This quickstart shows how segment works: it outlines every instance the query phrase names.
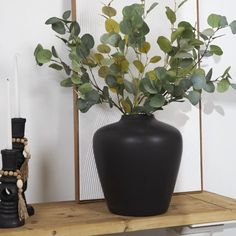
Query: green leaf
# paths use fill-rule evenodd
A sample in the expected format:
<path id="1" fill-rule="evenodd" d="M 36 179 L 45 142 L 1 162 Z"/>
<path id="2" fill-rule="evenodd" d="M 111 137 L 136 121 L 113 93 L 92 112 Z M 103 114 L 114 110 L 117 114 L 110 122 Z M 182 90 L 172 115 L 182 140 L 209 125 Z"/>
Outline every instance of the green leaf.
<path id="1" fill-rule="evenodd" d="M 55 63 L 54 63 L 50 65 L 49 66 L 49 67 L 59 71 L 63 69 L 63 67 Z"/>
<path id="2" fill-rule="evenodd" d="M 52 55 L 56 58 L 58 58 L 59 57 L 57 52 L 54 46 L 52 46 L 51 51 L 52 51 Z"/>
<path id="3" fill-rule="evenodd" d="M 228 80 L 229 79 L 222 79 L 222 80 L 218 82 L 217 87 L 217 91 L 220 93 L 222 93 L 228 90 L 230 85 L 230 84 Z"/>
<path id="4" fill-rule="evenodd" d="M 161 59 L 161 57 L 159 56 L 155 56 L 150 59 L 150 63 L 156 63 L 160 61 Z"/>
<path id="5" fill-rule="evenodd" d="M 63 19 L 65 20 L 69 19 L 70 15 L 71 15 L 71 11 L 69 9 L 67 12 L 66 10 L 63 14 Z"/>
<path id="6" fill-rule="evenodd" d="M 41 62 L 40 64 L 37 58 L 37 55 L 40 50 L 43 50 L 43 48 L 41 44 L 38 44 L 36 48 L 35 49 L 34 54 L 36 62 L 40 67 L 42 64 Z"/>
<path id="7" fill-rule="evenodd" d="M 220 56 L 224 53 L 223 52 L 221 48 L 219 46 L 215 45 L 210 45 L 210 51 L 214 54 Z"/>
<path id="8" fill-rule="evenodd" d="M 97 50 L 101 53 L 107 54 L 111 52 L 111 48 L 107 45 L 105 44 L 101 44 L 97 46 Z"/>
<path id="9" fill-rule="evenodd" d="M 177 53 L 175 56 L 175 58 L 184 59 L 189 59 L 193 58 L 193 55 L 189 53 L 185 52 L 179 52 L 181 53 Z"/>
<path id="10" fill-rule="evenodd" d="M 125 88 L 128 93 L 135 94 L 135 88 L 134 84 L 127 80 L 124 80 L 124 84 Z"/>
<path id="11" fill-rule="evenodd" d="M 207 28 L 209 29 L 206 29 L 201 33 L 206 36 L 211 37 L 215 34 L 214 30 L 211 28 Z"/>
<path id="12" fill-rule="evenodd" d="M 157 42 L 159 46 L 163 52 L 168 53 L 171 51 L 172 51 L 172 49 L 171 42 L 166 37 L 162 36 L 160 36 L 157 41 Z"/>
<path id="13" fill-rule="evenodd" d="M 37 58 L 38 63 L 44 64 L 50 62 L 52 57 L 52 54 L 50 50 L 44 49 L 42 49 L 38 51 L 36 55 L 36 60 Z"/>
<path id="14" fill-rule="evenodd" d="M 71 78 L 67 78 L 69 79 L 62 80 L 60 83 L 61 86 L 64 87 L 73 87 L 73 82 L 72 84 Z"/>
<path id="15" fill-rule="evenodd" d="M 142 62 L 138 60 L 135 60 L 133 63 L 138 71 L 140 72 L 138 73 L 143 73 L 144 71 L 144 66 Z"/>
<path id="16" fill-rule="evenodd" d="M 158 90 L 154 87 L 149 79 L 146 78 L 142 79 L 140 85 L 140 87 L 141 91 L 143 86 L 144 92 L 148 92 L 150 94 L 157 94 L 158 92 Z"/>
<path id="17" fill-rule="evenodd" d="M 107 75 L 107 77 L 105 79 L 107 85 L 111 88 L 113 88 L 117 86 L 116 77 L 112 75 Z"/>
<path id="18" fill-rule="evenodd" d="M 81 29 L 80 28 L 80 24 L 79 26 L 78 22 L 75 21 L 71 23 L 70 27 L 70 31 L 73 35 L 74 37 L 78 37 L 78 36 L 80 33 Z"/>
<path id="19" fill-rule="evenodd" d="M 59 34 L 63 34 L 61 35 L 65 34 L 66 30 L 64 24 L 60 21 L 52 24 L 52 29 Z"/>
<path id="20" fill-rule="evenodd" d="M 110 71 L 108 67 L 107 66 L 103 66 L 99 68 L 101 69 L 98 70 L 98 75 L 103 78 L 106 78 Z"/>
<path id="21" fill-rule="evenodd" d="M 206 83 L 204 88 L 203 88 L 206 92 L 211 93 L 215 92 L 215 87 L 214 83 L 210 81 L 211 82 L 208 82 Z"/>
<path id="22" fill-rule="evenodd" d="M 231 30 L 233 34 L 236 34 L 236 20 L 232 22 L 231 21 L 230 26 Z"/>
<path id="23" fill-rule="evenodd" d="M 107 43 L 114 47 L 118 47 L 119 45 L 120 39 L 121 41 L 121 36 L 119 34 L 115 33 L 110 33 L 108 39 L 107 38 Z"/>
<path id="24" fill-rule="evenodd" d="M 158 108 L 162 107 L 165 103 L 165 99 L 164 96 L 161 95 L 161 94 L 158 94 L 154 95 L 151 99 L 149 104 L 151 107 Z"/>
<path id="25" fill-rule="evenodd" d="M 213 72 L 213 71 L 212 67 L 207 74 L 206 77 L 206 82 L 209 82 L 211 80 Z"/>
<path id="26" fill-rule="evenodd" d="M 169 20 L 171 23 L 172 24 L 174 24 L 176 21 L 176 15 L 174 11 L 170 8 L 168 7 L 166 7 L 166 15 Z"/>
<path id="27" fill-rule="evenodd" d="M 86 83 L 84 84 L 79 87 L 79 91 L 83 94 L 85 94 L 93 90 L 91 84 L 90 83 Z"/>
<path id="28" fill-rule="evenodd" d="M 109 17 L 111 17 L 115 16 L 117 12 L 115 11 L 117 10 L 109 6 L 104 6 L 102 9 L 103 14 Z"/>
<path id="29" fill-rule="evenodd" d="M 89 34 L 84 34 L 81 38 L 82 44 L 83 42 L 84 46 L 85 44 L 88 49 L 92 49 L 93 48 L 95 43 L 94 40 L 93 36 Z"/>
<path id="30" fill-rule="evenodd" d="M 101 60 L 101 64 L 104 66 L 109 66 L 114 63 L 114 60 L 109 58 L 105 58 Z"/>
<path id="31" fill-rule="evenodd" d="M 146 42 L 144 42 L 141 46 L 140 48 L 139 46 L 139 52 L 147 54 L 149 51 L 151 47 L 150 43 Z"/>
<path id="32" fill-rule="evenodd" d="M 191 103 L 193 105 L 197 105 L 199 102 L 201 98 L 201 93 L 197 91 L 190 91 L 188 95 L 187 96 L 187 97 Z"/>
<path id="33" fill-rule="evenodd" d="M 120 31 L 120 27 L 118 23 L 114 20 L 110 18 L 105 21 L 105 25 L 106 31 L 110 33 L 110 32 L 114 32 L 119 33 Z"/>
<path id="34" fill-rule="evenodd" d="M 82 82 L 79 77 L 77 73 L 76 75 L 75 73 L 71 76 L 71 80 L 73 83 L 74 84 L 78 85 L 82 83 Z"/>
<path id="35" fill-rule="evenodd" d="M 149 14 L 158 4 L 158 2 L 156 2 L 152 3 L 152 4 L 148 10 L 147 9 L 147 14 Z"/>
<path id="36" fill-rule="evenodd" d="M 178 8 L 180 8 L 189 0 L 183 0 L 178 6 Z"/>
<path id="37" fill-rule="evenodd" d="M 209 16 L 207 20 L 208 23 L 212 28 L 216 28 L 220 27 L 221 17 L 221 16 L 216 14 L 213 14 L 209 15 Z"/>
<path id="38" fill-rule="evenodd" d="M 89 101 L 92 105 L 93 103 L 93 105 L 98 103 L 100 98 L 100 97 L 99 93 L 95 90 L 94 90 L 87 92 L 85 95 L 85 100 Z"/>
<path id="39" fill-rule="evenodd" d="M 171 35 L 171 42 L 174 42 L 185 30 L 185 28 L 183 27 L 178 27 Z"/>
<path id="40" fill-rule="evenodd" d="M 92 106 L 92 104 L 88 102 L 83 99 L 79 98 L 77 102 L 77 107 L 82 113 L 86 113 Z"/>
<path id="41" fill-rule="evenodd" d="M 224 72 L 222 76 L 224 78 L 226 75 L 227 77 L 231 68 L 231 66 L 229 66 Z"/>
<path id="42" fill-rule="evenodd" d="M 193 88 L 197 90 L 200 90 L 204 88 L 206 83 L 205 78 L 201 76 L 197 75 L 193 75 L 191 78 L 191 80 L 193 84 Z"/>
<path id="43" fill-rule="evenodd" d="M 70 75 L 71 71 L 70 67 L 65 63 L 63 62 L 62 61 L 62 65 L 67 75 Z"/>
<path id="44" fill-rule="evenodd" d="M 50 18 L 44 23 L 48 25 L 50 24 L 54 24 L 62 21 L 60 19 L 56 17 L 51 17 L 53 18 Z"/>
<path id="45" fill-rule="evenodd" d="M 126 114 L 127 114 L 131 113 L 132 109 L 132 103 L 128 97 L 124 100 L 125 99 L 121 99 L 121 103 L 124 110 Z"/>

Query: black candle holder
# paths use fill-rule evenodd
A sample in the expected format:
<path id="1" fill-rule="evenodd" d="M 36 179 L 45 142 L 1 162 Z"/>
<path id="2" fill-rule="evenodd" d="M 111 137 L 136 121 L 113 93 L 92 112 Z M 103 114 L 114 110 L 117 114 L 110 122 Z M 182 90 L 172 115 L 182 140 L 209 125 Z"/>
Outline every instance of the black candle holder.
<path id="1" fill-rule="evenodd" d="M 17 185 L 17 176 L 12 173 L 17 173 L 17 161 L 19 153 L 19 150 L 3 150 L 1 151 L 2 157 L 2 171 L 5 171 L 4 172 L 0 178 L 0 214 L 0 228 L 13 228 L 21 226 L 25 224 L 25 220 L 20 218 L 19 213 L 19 191 Z M 12 174 L 7 174 L 10 173 Z"/>
<path id="2" fill-rule="evenodd" d="M 13 118 L 12 121 L 12 136 L 13 140 L 23 139 L 25 135 L 25 127 L 26 119 L 22 118 Z M 24 155 L 23 156 L 24 147 L 24 143 L 17 142 L 13 142 L 13 149 L 15 149 L 19 151 L 18 153 L 17 162 L 17 169 L 21 170 L 21 168 L 25 161 L 26 161 Z M 25 201 L 26 207 L 27 207 L 28 215 L 30 216 L 34 215 L 34 209 L 31 205 L 27 204 L 26 198 L 25 196 L 25 192 L 27 188 L 27 179 L 24 183 L 23 188 L 24 191 L 23 191 L 22 195 Z"/>

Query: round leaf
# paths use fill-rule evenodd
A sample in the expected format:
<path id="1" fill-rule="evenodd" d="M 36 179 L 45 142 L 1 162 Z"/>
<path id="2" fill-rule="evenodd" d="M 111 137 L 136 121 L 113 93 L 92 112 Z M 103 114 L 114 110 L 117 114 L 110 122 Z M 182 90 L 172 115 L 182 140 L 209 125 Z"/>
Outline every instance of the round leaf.
<path id="1" fill-rule="evenodd" d="M 151 107 L 158 108 L 162 107 L 165 103 L 165 99 L 164 96 L 160 95 L 161 94 L 158 94 L 154 95 L 151 99 L 149 104 Z"/>
<path id="2" fill-rule="evenodd" d="M 230 85 L 229 81 L 227 80 L 229 79 L 222 79 L 217 85 L 217 91 L 221 93 L 222 93 L 228 90 Z"/>
<path id="3" fill-rule="evenodd" d="M 110 33 L 111 32 L 119 33 L 120 31 L 119 24 L 114 20 L 109 18 L 109 20 L 108 18 L 105 22 L 105 25 L 106 31 Z"/>
<path id="4" fill-rule="evenodd" d="M 135 60 L 133 63 L 139 72 L 142 73 L 144 72 L 144 66 L 142 62 L 138 60 Z"/>
<path id="5" fill-rule="evenodd" d="M 199 102 L 201 98 L 201 96 L 200 92 L 196 91 L 190 91 L 188 95 L 187 96 L 187 97 L 191 103 L 193 105 L 197 105 Z"/>
<path id="6" fill-rule="evenodd" d="M 108 45 L 104 44 L 101 44 L 97 46 L 97 50 L 101 53 L 107 54 L 110 53 L 111 49 Z"/>
<path id="7" fill-rule="evenodd" d="M 40 49 L 36 55 L 36 58 L 38 62 L 38 63 L 42 63 L 42 64 L 50 62 L 51 58 L 52 58 L 52 54 L 50 50 L 45 49 L 41 49 L 41 51 Z"/>
<path id="8" fill-rule="evenodd" d="M 150 63 L 156 63 L 160 61 L 161 59 L 161 57 L 159 56 L 155 56 L 150 59 Z"/>
<path id="9" fill-rule="evenodd" d="M 52 29 L 59 34 L 63 34 L 61 35 L 65 34 L 66 30 L 64 24 L 60 21 L 52 24 Z"/>
<path id="10" fill-rule="evenodd" d="M 112 17 L 116 15 L 116 9 L 113 8 L 109 6 L 104 6 L 102 9 L 103 14 L 109 17 Z"/>
<path id="11" fill-rule="evenodd" d="M 210 45 L 210 51 L 214 54 L 219 56 L 223 55 L 223 51 L 222 50 L 219 46 L 215 45 Z"/>
<path id="12" fill-rule="evenodd" d="M 162 51 L 166 52 L 164 53 L 169 53 L 172 49 L 171 42 L 166 37 L 162 36 L 160 36 L 157 41 L 158 44 Z"/>

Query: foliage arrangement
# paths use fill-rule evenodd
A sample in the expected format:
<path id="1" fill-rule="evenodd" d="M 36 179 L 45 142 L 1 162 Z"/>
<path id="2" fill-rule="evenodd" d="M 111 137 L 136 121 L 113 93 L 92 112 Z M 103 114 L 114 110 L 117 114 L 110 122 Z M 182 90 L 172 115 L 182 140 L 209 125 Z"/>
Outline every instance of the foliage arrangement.
<path id="1" fill-rule="evenodd" d="M 233 34 L 236 34 L 236 20 L 229 24 L 225 16 L 211 14 L 208 18 L 208 28 L 201 32 L 188 21 L 177 21 L 177 12 L 188 0 L 184 0 L 178 4 L 175 0 L 174 8 L 166 6 L 166 17 L 170 24 L 170 37 L 156 36 L 157 45 L 151 45 L 146 38 L 150 31 L 149 27 L 145 20 L 151 11 L 159 5 L 156 1 L 148 9 L 144 0 L 138 3 L 126 6 L 122 10 L 123 19 L 119 22 L 115 20 L 118 11 L 112 7 L 113 0 L 108 4 L 103 6 L 102 13 L 105 19 L 105 33 L 101 36 L 99 44 L 95 46 L 94 37 L 89 34 L 81 35 L 79 23 L 70 19 L 71 11 L 66 11 L 61 18 L 53 17 L 47 20 L 46 24 L 51 26 L 54 31 L 58 33 L 57 37 L 63 41 L 68 50 L 70 65 L 66 64 L 58 54 L 54 46 L 50 49 L 45 49 L 39 43 L 34 53 L 37 64 L 41 65 L 49 63 L 49 67 L 59 71 L 64 70 L 67 76 L 65 80 L 61 81 L 61 85 L 67 87 L 75 86 L 78 94 L 78 109 L 82 112 L 87 112 L 94 104 L 107 103 L 111 108 L 115 107 L 125 114 L 152 113 L 173 102 L 181 102 L 187 99 L 195 106 L 200 101 L 203 90 L 209 93 L 213 93 L 217 87 L 218 92 L 225 92 L 230 86 L 236 89 L 236 84 L 231 83 L 230 67 L 226 69 L 222 75 L 217 78 L 212 79 L 212 68 L 206 73 L 204 69 L 199 66 L 204 57 L 210 57 L 214 55 L 220 56 L 224 53 L 221 48 L 212 42 L 221 36 L 220 31 L 229 26 Z M 159 47 L 161 55 L 154 55 L 150 56 L 152 47 Z"/>

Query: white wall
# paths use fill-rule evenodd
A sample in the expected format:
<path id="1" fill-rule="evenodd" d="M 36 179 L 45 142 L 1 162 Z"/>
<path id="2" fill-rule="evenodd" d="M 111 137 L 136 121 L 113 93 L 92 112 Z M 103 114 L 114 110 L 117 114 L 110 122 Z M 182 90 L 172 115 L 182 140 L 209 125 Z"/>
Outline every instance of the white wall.
<path id="1" fill-rule="evenodd" d="M 222 94 L 217 93 L 212 96 L 205 96 L 203 100 L 204 105 L 203 126 L 203 134 L 204 174 L 205 189 L 214 192 L 234 198 L 236 198 L 236 189 L 235 184 L 236 176 L 235 165 L 236 167 L 235 150 L 235 137 L 236 127 L 235 123 L 236 117 L 236 91 L 231 89 L 228 93 Z M 236 73 L 235 56 L 233 55 L 235 52 L 236 36 L 231 35 L 230 29 L 225 31 L 228 35 L 216 41 L 222 46 L 224 53 L 221 59 L 216 57 L 212 60 L 205 61 L 204 65 L 209 67 L 212 66 L 215 71 L 215 75 L 222 73 L 227 66 L 232 66 L 231 75 L 236 84 Z M 202 28 L 206 26 L 205 24 L 207 17 L 210 13 L 214 13 L 227 16 L 229 23 L 236 18 L 235 12 L 236 4 L 235 0 L 222 1 L 208 0 L 201 0 L 201 6 L 200 10 L 201 14 L 201 26 Z M 216 233 L 215 236 L 230 236 L 236 234 L 236 230 L 231 229 L 221 233 Z"/>
<path id="2" fill-rule="evenodd" d="M 30 162 L 30 176 L 29 187 L 27 194 L 29 202 L 58 201 L 74 199 L 74 178 L 73 155 L 73 125 L 72 102 L 72 95 L 71 91 L 60 87 L 58 82 L 62 77 L 50 69 L 37 67 L 34 60 L 33 51 L 39 41 L 46 47 L 56 43 L 60 50 L 61 45 L 55 37 L 53 32 L 43 23 L 51 16 L 60 16 L 66 9 L 70 9 L 70 1 L 62 0 L 42 0 L 38 1 L 24 0 L 20 1 L 14 0 L 9 0 L 1 3 L 0 12 L 0 26 L 1 30 L 0 45 L 1 54 L 0 57 L 0 129 L 0 149 L 4 149 L 6 141 L 5 122 L 6 98 L 4 94 L 5 90 L 3 80 L 7 77 L 14 79 L 14 57 L 15 53 L 19 53 L 19 71 L 21 98 L 22 116 L 27 118 L 26 131 L 30 144 L 32 154 L 32 158 Z M 14 117 L 14 103 L 12 106 L 12 114 Z M 12 93 L 12 102 L 14 102 L 14 98 Z"/>

